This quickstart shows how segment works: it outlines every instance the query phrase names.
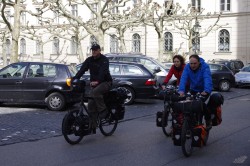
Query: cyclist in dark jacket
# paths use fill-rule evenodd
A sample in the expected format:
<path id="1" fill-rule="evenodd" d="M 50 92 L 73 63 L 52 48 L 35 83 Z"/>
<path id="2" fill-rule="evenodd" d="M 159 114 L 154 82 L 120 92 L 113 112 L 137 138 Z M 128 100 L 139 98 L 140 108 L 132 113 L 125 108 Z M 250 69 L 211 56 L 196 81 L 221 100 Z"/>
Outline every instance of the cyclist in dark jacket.
<path id="1" fill-rule="evenodd" d="M 209 66 L 205 63 L 204 59 L 200 58 L 198 55 L 194 54 L 189 57 L 189 63 L 186 65 L 182 74 L 179 86 L 179 93 L 182 97 L 183 96 L 185 91 L 186 86 L 185 86 L 188 81 L 189 81 L 191 94 L 195 94 L 199 92 L 205 98 L 204 103 L 210 95 L 212 91 L 213 86 L 212 82 L 212 78 Z M 207 127 L 211 127 L 211 116 L 207 108 L 205 102 L 204 105 L 204 111 L 206 123 Z"/>
<path id="2" fill-rule="evenodd" d="M 104 104 L 103 94 L 107 92 L 111 89 L 112 83 L 112 78 L 110 74 L 109 67 L 109 62 L 108 58 L 101 54 L 101 49 L 99 45 L 98 44 L 94 44 L 91 48 L 92 52 L 92 56 L 87 58 L 82 65 L 80 69 L 74 77 L 73 79 L 79 79 L 85 72 L 89 70 L 90 74 L 90 85 L 91 87 L 90 96 L 94 98 L 88 101 L 88 109 L 90 113 L 90 117 L 92 120 L 92 124 L 94 128 L 98 126 L 96 122 L 98 114 L 99 113 L 102 117 L 100 118 L 104 118 L 107 112 L 105 102 Z"/>

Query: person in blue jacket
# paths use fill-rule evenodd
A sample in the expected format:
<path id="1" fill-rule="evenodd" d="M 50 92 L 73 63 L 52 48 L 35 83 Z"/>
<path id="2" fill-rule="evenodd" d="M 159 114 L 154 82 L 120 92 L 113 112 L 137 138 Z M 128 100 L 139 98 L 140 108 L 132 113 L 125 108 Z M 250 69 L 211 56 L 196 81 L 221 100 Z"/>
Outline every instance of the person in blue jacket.
<path id="1" fill-rule="evenodd" d="M 204 98 L 204 103 L 210 95 L 213 89 L 212 78 L 209 66 L 208 65 L 204 60 L 204 59 L 195 54 L 194 54 L 189 57 L 189 63 L 186 65 L 182 74 L 179 86 L 179 92 L 180 96 L 184 96 L 184 94 L 186 90 L 186 83 L 189 82 L 190 86 L 190 93 L 193 94 L 200 93 Z M 205 102 L 204 105 L 204 113 L 207 127 L 211 127 L 211 116 L 207 108 Z"/>

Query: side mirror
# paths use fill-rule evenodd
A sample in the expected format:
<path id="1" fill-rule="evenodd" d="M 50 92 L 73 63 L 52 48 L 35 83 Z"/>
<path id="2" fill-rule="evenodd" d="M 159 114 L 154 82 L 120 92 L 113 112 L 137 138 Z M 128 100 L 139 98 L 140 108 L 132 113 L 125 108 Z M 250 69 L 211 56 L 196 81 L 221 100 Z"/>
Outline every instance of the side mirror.
<path id="1" fill-rule="evenodd" d="M 161 71 L 160 66 L 159 68 L 158 66 L 154 68 L 154 72 L 153 73 L 155 74 Z"/>

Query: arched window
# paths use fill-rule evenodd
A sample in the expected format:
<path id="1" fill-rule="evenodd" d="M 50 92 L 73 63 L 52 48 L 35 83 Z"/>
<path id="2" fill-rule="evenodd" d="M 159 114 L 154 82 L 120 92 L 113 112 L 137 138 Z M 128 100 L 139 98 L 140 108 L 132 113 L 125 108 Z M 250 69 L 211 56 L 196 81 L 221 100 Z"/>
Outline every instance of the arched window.
<path id="1" fill-rule="evenodd" d="M 141 39 L 139 34 L 135 33 L 137 34 L 133 34 L 132 39 L 132 52 L 136 52 L 139 53 L 140 51 L 141 43 L 140 39 Z"/>
<path id="2" fill-rule="evenodd" d="M 59 54 L 59 39 L 56 37 L 54 37 L 53 40 L 52 50 L 52 54 Z"/>
<path id="3" fill-rule="evenodd" d="M 11 43 L 9 39 L 6 39 L 6 55 L 10 55 L 11 51 Z"/>
<path id="4" fill-rule="evenodd" d="M 71 38 L 71 54 L 77 54 L 77 49 L 78 45 L 77 44 L 76 38 L 77 37 L 73 36 Z"/>
<path id="5" fill-rule="evenodd" d="M 229 32 L 225 29 L 221 29 L 223 30 L 220 30 L 219 35 L 218 47 L 218 51 L 224 52 L 228 52 L 230 49 L 230 36 Z"/>
<path id="6" fill-rule="evenodd" d="M 26 42 L 24 38 L 23 37 L 20 41 L 20 54 L 21 54 L 25 55 L 26 53 Z"/>
<path id="7" fill-rule="evenodd" d="M 194 53 L 198 53 L 200 50 L 200 41 L 199 32 L 193 32 L 192 47 L 192 49 Z"/>
<path id="8" fill-rule="evenodd" d="M 165 32 L 164 37 L 164 50 L 165 52 L 169 51 L 173 51 L 173 37 L 171 33 L 169 32 Z"/>
<path id="9" fill-rule="evenodd" d="M 118 41 L 116 35 L 111 35 L 110 38 L 110 52 L 113 53 L 117 53 L 118 51 L 119 46 Z"/>
<path id="10" fill-rule="evenodd" d="M 39 55 L 40 55 L 42 50 L 41 49 L 41 41 L 37 40 L 36 43 L 36 54 Z"/>

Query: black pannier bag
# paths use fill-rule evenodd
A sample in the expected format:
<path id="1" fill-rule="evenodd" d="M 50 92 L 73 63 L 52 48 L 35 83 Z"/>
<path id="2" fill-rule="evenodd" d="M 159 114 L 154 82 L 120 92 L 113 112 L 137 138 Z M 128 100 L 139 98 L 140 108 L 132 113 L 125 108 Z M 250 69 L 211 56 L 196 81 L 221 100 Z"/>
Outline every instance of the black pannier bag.
<path id="1" fill-rule="evenodd" d="M 112 105 L 117 105 L 124 104 L 124 102 L 127 98 L 127 94 L 125 89 L 121 87 L 117 87 L 119 88 L 115 88 L 109 91 L 108 93 L 104 94 L 104 99 L 106 103 L 112 103 Z"/>
<path id="2" fill-rule="evenodd" d="M 158 111 L 156 114 L 156 126 L 158 127 L 162 127 L 162 118 L 163 112 L 162 111 Z"/>
<path id="3" fill-rule="evenodd" d="M 173 143 L 175 146 L 181 146 L 181 129 L 174 129 L 173 127 L 173 133 L 172 137 Z"/>
<path id="4" fill-rule="evenodd" d="M 208 110 L 209 110 L 211 114 L 212 124 L 214 126 L 219 126 L 217 125 L 221 124 L 222 120 L 222 111 L 221 106 L 224 102 L 224 97 L 219 93 L 213 93 L 210 97 L 210 98 L 207 105 L 208 106 Z"/>
<path id="5" fill-rule="evenodd" d="M 125 106 L 123 105 L 117 105 L 115 109 L 115 114 L 114 112 L 113 118 L 116 120 L 120 120 L 124 119 L 125 111 Z"/>
<path id="6" fill-rule="evenodd" d="M 120 120 L 124 118 L 125 110 L 124 102 L 127 98 L 127 94 L 125 89 L 121 87 L 117 87 L 119 88 L 115 88 L 109 91 L 108 93 L 104 94 L 104 99 L 106 104 L 110 106 L 114 109 L 115 109 L 115 114 L 114 112 L 113 118 L 117 120 Z"/>
<path id="7" fill-rule="evenodd" d="M 179 110 L 177 111 L 184 113 L 186 112 L 189 113 L 187 112 L 192 113 L 202 113 L 203 111 L 203 102 L 199 100 L 193 100 L 191 101 L 182 101 L 174 103 L 174 110 Z"/>

